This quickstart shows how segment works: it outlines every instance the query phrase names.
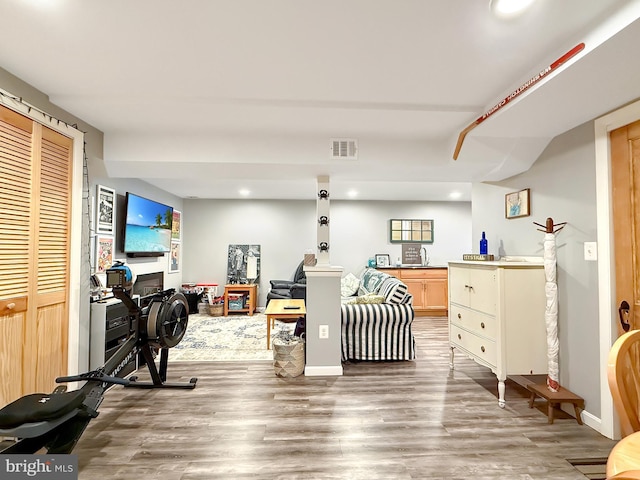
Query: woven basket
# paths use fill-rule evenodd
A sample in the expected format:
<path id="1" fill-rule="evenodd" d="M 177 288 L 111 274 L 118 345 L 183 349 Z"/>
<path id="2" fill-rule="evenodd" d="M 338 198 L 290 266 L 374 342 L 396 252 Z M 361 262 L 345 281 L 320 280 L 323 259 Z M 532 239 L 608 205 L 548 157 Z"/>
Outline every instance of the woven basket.
<path id="1" fill-rule="evenodd" d="M 223 313 L 223 305 L 221 304 L 212 304 L 208 305 L 208 311 L 210 316 L 221 316 Z"/>
<path id="2" fill-rule="evenodd" d="M 285 377 L 296 377 L 303 373 L 304 369 L 305 359 L 304 343 L 302 340 L 293 343 L 284 341 L 275 337 L 272 344 L 274 356 L 274 368 L 276 376 Z"/>

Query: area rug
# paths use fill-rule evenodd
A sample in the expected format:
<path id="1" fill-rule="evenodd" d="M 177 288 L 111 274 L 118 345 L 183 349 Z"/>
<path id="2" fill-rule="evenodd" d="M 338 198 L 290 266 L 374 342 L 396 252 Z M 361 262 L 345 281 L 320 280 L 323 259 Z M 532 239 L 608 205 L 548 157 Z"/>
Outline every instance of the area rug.
<path id="1" fill-rule="evenodd" d="M 179 344 L 169 350 L 169 360 L 174 361 L 226 361 L 259 360 L 273 360 L 273 351 L 267 349 L 266 334 L 266 315 L 257 313 L 252 316 L 231 314 L 227 317 L 196 314 L 189 315 L 187 330 L 183 338 Z M 292 333 L 295 328 L 295 322 L 287 323 L 276 321 L 272 333 L 272 337 L 281 331 Z"/>

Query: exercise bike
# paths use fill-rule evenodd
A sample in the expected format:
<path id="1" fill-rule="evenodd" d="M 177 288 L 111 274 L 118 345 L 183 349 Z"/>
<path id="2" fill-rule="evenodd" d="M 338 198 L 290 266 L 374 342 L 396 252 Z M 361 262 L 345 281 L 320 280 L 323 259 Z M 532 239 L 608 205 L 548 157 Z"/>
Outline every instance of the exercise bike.
<path id="1" fill-rule="evenodd" d="M 130 335 L 114 354 L 98 369 L 77 375 L 56 378 L 56 383 L 86 381 L 81 388 L 68 392 L 65 386 L 58 386 L 49 394 L 36 393 L 21 397 L 0 410 L 0 436 L 13 439 L 0 444 L 0 454 L 32 454 L 44 449 L 50 454 L 66 454 L 71 452 L 91 420 L 98 416 L 98 409 L 107 390 L 115 385 L 122 385 L 128 388 L 169 388 L 194 389 L 198 378 L 191 378 L 188 383 L 166 383 L 168 350 L 180 342 L 186 330 L 188 321 L 188 305 L 185 296 L 170 289 L 154 294 L 146 307 L 140 308 L 127 293 L 133 285 L 133 276 L 130 269 L 122 263 L 118 263 L 106 271 L 107 287 L 112 288 L 114 296 L 123 302 L 132 318 Z M 139 355 L 143 356 L 152 381 L 141 382 L 136 375 L 125 379 L 117 375 Z M 154 355 L 159 349 L 160 355 L 159 368 L 156 367 Z"/>

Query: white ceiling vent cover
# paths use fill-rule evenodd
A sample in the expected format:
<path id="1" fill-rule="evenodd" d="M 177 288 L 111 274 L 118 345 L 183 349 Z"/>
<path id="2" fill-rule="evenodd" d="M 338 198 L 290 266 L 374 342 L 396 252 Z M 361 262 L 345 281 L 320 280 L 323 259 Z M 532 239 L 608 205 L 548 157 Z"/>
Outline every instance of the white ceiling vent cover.
<path id="1" fill-rule="evenodd" d="M 331 159 L 346 159 L 353 160 L 357 159 L 357 155 L 358 147 L 357 140 L 353 139 L 331 139 Z"/>

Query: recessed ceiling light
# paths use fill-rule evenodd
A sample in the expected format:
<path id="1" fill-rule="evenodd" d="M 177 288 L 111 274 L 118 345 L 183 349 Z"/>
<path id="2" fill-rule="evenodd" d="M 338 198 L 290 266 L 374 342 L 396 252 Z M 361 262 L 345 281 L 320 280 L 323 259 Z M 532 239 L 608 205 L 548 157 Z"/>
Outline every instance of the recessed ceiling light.
<path id="1" fill-rule="evenodd" d="M 240 195 L 245 197 L 250 195 L 251 191 L 245 188 L 243 188 L 239 190 L 239 193 Z"/>
<path id="2" fill-rule="evenodd" d="M 516 15 L 522 12 L 532 4 L 534 0 L 490 0 L 490 8 L 496 15 L 504 17 L 508 17 Z"/>
<path id="3" fill-rule="evenodd" d="M 352 189 L 347 192 L 347 196 L 350 198 L 354 198 L 357 197 L 358 193 L 356 190 Z"/>
<path id="4" fill-rule="evenodd" d="M 458 191 L 454 191 L 450 193 L 449 196 L 452 199 L 457 199 L 461 197 L 462 195 L 462 193 Z"/>

